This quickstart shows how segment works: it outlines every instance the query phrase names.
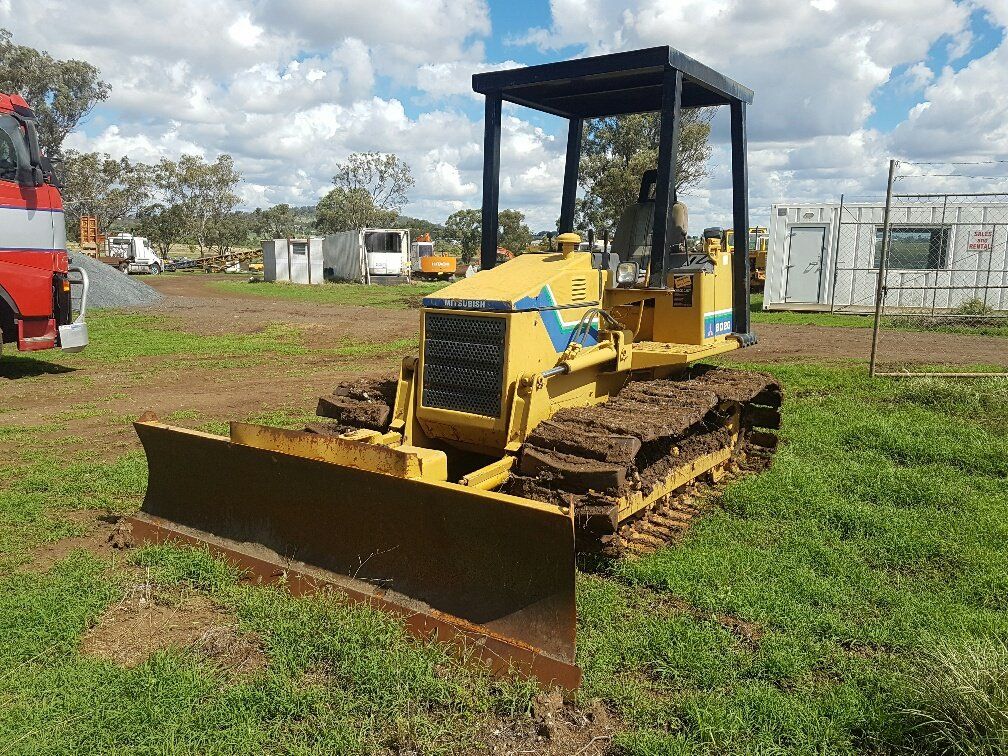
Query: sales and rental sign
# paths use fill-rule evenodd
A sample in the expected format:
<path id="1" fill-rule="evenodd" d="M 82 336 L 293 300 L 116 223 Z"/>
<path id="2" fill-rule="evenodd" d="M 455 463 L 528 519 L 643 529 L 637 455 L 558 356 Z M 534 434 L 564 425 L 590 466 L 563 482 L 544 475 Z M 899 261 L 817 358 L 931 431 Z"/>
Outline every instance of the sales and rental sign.
<path id="1" fill-rule="evenodd" d="M 973 229 L 968 240 L 968 251 L 992 251 L 993 229 Z"/>

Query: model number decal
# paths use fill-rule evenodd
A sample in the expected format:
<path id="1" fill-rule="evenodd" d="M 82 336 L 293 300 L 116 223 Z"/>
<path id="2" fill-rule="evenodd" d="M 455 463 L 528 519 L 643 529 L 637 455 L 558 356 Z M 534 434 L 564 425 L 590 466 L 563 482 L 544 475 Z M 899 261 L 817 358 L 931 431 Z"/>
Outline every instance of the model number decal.
<path id="1" fill-rule="evenodd" d="M 732 313 L 731 309 L 728 309 L 704 314 L 704 337 L 709 338 L 721 335 L 726 335 L 731 333 L 733 324 Z"/>

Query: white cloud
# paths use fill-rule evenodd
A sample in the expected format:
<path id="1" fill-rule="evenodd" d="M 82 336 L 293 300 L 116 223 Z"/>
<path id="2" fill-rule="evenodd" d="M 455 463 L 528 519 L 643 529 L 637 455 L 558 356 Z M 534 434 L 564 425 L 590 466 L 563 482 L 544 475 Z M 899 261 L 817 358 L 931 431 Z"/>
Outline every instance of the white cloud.
<path id="1" fill-rule="evenodd" d="M 974 5 L 984 10 L 994 24 L 1003 27 L 1008 27 L 1008 0 L 973 0 Z"/>
<path id="2" fill-rule="evenodd" d="M 886 161 L 893 155 L 915 156 L 1008 153 L 1008 107 L 1001 95 L 1008 85 L 1008 51 L 1004 47 L 958 72 L 932 72 L 923 61 L 934 44 L 944 45 L 952 57 L 967 55 L 973 41 L 968 18 L 974 7 L 985 8 L 992 19 L 1008 24 L 1008 4 L 1005 0 L 892 2 L 812 0 L 685 0 L 676 4 L 658 0 L 628 0 L 619 3 L 600 0 L 551 0 L 552 27 L 530 30 L 520 41 L 550 52 L 572 47 L 588 55 L 667 43 L 755 89 L 755 101 L 750 110 L 750 203 L 754 218 L 766 213 L 772 201 L 787 198 L 838 198 L 841 193 L 879 196 L 884 190 Z M 723 144 L 717 144 L 710 168 L 711 179 L 688 198 L 693 216 L 713 225 L 729 218 L 730 198 L 727 192 L 728 156 Z M 900 65 L 908 67 L 898 83 L 903 94 L 923 91 L 926 103 L 914 107 L 892 133 L 879 133 L 868 126 L 877 106 L 872 97 Z M 727 129 L 715 130 L 722 140 Z M 889 118 L 890 103 L 882 102 Z"/>
<path id="3" fill-rule="evenodd" d="M 374 52 L 373 60 L 377 70 L 402 82 L 414 83 L 418 66 L 431 63 L 482 57 L 482 46 L 472 44 L 473 38 L 490 34 L 489 10 L 484 0 L 384 0 L 380 2 L 356 0 L 263 0 L 257 4 L 256 20 L 268 28 L 287 33 L 301 40 L 304 49 L 326 49 L 338 40 L 353 38 L 365 41 Z"/>
<path id="4" fill-rule="evenodd" d="M 150 161 L 184 152 L 233 154 L 246 180 L 240 192 L 248 206 L 284 201 L 310 205 L 328 188 L 337 163 L 353 150 L 396 151 L 412 166 L 417 182 L 406 212 L 438 220 L 459 207 L 479 205 L 482 163 L 482 129 L 470 84 L 473 72 L 517 67 L 524 58 L 522 44 L 511 46 L 507 60 L 487 59 L 484 44 L 493 30 L 486 0 L 256 0 L 92 0 L 0 0 L 0 26 L 11 28 L 17 41 L 94 62 L 113 86 L 112 97 L 67 145 Z M 968 14 L 979 7 L 998 23 L 1008 24 L 1008 0 L 916 0 L 912 2 L 855 0 L 551 0 L 552 25 L 511 33 L 557 58 L 669 44 L 752 87 L 757 94 L 750 112 L 750 187 L 754 219 L 778 198 L 835 198 L 841 193 L 880 194 L 888 157 L 1008 155 L 1008 52 L 1004 46 L 959 70 L 932 71 L 924 60 L 935 44 L 967 59 L 972 41 Z M 551 228 L 558 211 L 566 128 L 508 106 L 502 128 L 502 205 L 522 208 L 537 228 Z M 709 180 L 688 195 L 695 226 L 725 223 L 730 202 L 724 118 L 718 122 Z M 897 93 L 921 97 L 889 134 L 871 129 L 872 119 L 878 88 L 904 67 Z"/>
<path id="5" fill-rule="evenodd" d="M 253 23 L 248 15 L 244 15 L 234 22 L 228 29 L 228 35 L 235 43 L 245 48 L 254 48 L 260 40 L 263 34 L 263 28 Z"/>
<path id="6" fill-rule="evenodd" d="M 893 148 L 903 157 L 930 160 L 981 159 L 1004 158 L 1008 151 L 1008 45 L 1003 44 L 985 56 L 976 59 L 957 72 L 947 68 L 924 92 L 926 101 L 913 109 L 908 120 L 897 126 L 892 135 Z"/>
<path id="7" fill-rule="evenodd" d="M 504 70 L 521 67 L 523 65 L 511 59 L 500 63 L 488 63 L 468 61 L 456 61 L 424 64 L 417 70 L 417 87 L 427 93 L 435 97 L 468 96 L 479 99 L 481 97 L 472 90 L 472 76 L 477 73 Z"/>
<path id="8" fill-rule="evenodd" d="M 110 126 L 95 137 L 87 138 L 79 132 L 71 133 L 65 143 L 65 148 L 81 151 L 96 151 L 106 153 L 116 157 L 128 156 L 135 161 L 150 163 L 155 163 L 164 157 L 174 158 L 181 154 L 194 154 L 206 158 L 206 150 L 198 144 L 182 137 L 179 132 L 180 123 L 172 123 L 168 130 L 153 138 L 145 134 L 139 133 L 125 134 L 117 125 Z"/>
<path id="9" fill-rule="evenodd" d="M 905 90 L 915 92 L 923 88 L 929 84 L 934 80 L 934 73 L 923 61 L 919 61 L 907 69 L 902 76 Z"/>
<path id="10" fill-rule="evenodd" d="M 873 3 L 863 0 L 838 3 L 826 13 L 805 0 L 757 0 L 735 1 L 685 0 L 676 4 L 657 0 L 629 0 L 623 4 L 595 0 L 552 0 L 553 29 L 533 31 L 533 39 L 544 49 L 557 49 L 571 45 L 583 46 L 587 53 L 602 53 L 668 43 L 749 86 L 757 93 L 751 113 L 753 137 L 801 139 L 819 135 L 848 134 L 862 126 L 872 111 L 870 93 L 889 79 L 892 68 L 921 60 L 934 42 L 945 34 L 963 28 L 969 11 L 949 0 Z"/>

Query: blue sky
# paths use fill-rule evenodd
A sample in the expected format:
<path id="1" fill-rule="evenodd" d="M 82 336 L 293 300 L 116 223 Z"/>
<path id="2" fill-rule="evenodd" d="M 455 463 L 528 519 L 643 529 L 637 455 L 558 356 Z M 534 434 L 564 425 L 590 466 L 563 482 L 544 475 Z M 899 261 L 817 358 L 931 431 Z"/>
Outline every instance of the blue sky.
<path id="1" fill-rule="evenodd" d="M 923 62 L 931 72 L 939 72 L 947 67 L 954 71 L 960 71 L 973 61 L 984 57 L 997 48 L 1004 40 L 1005 30 L 994 22 L 983 8 L 974 8 L 970 11 L 968 27 L 970 38 L 965 49 L 957 49 L 957 42 L 952 35 L 945 34 L 932 44 Z M 891 81 L 879 87 L 871 98 L 876 111 L 867 123 L 870 127 L 885 131 L 892 129 L 903 120 L 912 107 L 925 99 L 922 89 L 910 89 L 903 80 L 910 65 L 906 64 L 894 68 Z"/>
<path id="2" fill-rule="evenodd" d="M 336 165 L 352 151 L 394 151 L 409 163 L 417 180 L 405 212 L 439 221 L 456 209 L 480 205 L 482 106 L 469 86 L 472 72 L 664 44 L 672 45 L 756 90 L 750 114 L 750 197 L 755 221 L 767 215 L 771 202 L 880 196 L 889 157 L 907 160 L 987 160 L 1008 157 L 1008 6 L 1004 0 L 631 0 L 489 0 L 145 0 L 35 1 L 0 0 L 0 24 L 13 32 L 17 41 L 94 62 L 112 86 L 112 95 L 66 145 L 149 162 L 191 151 L 210 159 L 222 152 L 233 154 L 244 177 L 241 192 L 246 208 L 282 202 L 313 204 L 327 190 Z M 558 211 L 566 127 L 557 119 L 508 108 L 502 141 L 502 204 L 523 210 L 534 228 L 550 227 Z M 724 130 L 717 120 L 708 179 L 687 194 L 695 225 L 722 223 L 729 207 Z"/>

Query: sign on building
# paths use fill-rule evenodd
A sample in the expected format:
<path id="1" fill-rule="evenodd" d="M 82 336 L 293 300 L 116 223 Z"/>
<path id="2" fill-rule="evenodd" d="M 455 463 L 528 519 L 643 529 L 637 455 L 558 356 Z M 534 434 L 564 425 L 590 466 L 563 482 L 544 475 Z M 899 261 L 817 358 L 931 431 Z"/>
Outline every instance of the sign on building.
<path id="1" fill-rule="evenodd" d="M 968 240 L 968 251 L 975 252 L 992 250 L 993 234 L 993 229 L 973 229 Z"/>

